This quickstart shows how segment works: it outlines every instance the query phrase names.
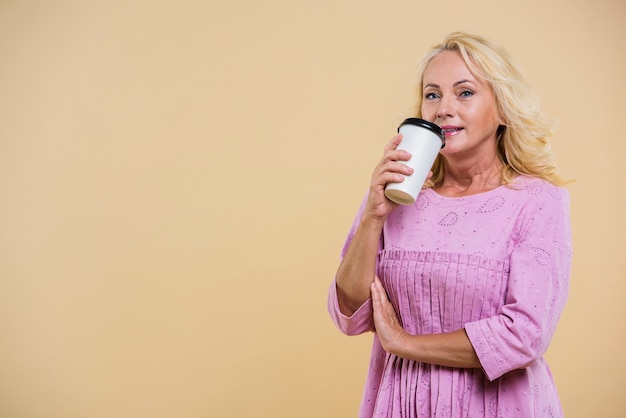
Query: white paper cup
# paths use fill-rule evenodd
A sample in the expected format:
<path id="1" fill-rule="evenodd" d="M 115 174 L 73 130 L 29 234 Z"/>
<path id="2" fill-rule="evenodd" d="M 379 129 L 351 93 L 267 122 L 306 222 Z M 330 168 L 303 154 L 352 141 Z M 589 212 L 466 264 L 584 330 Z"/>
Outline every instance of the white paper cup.
<path id="1" fill-rule="evenodd" d="M 404 176 L 405 180 L 399 183 L 391 182 L 386 185 L 385 190 L 385 194 L 387 198 L 396 203 L 406 205 L 410 205 L 414 203 L 424 184 L 439 151 L 445 144 L 445 137 L 443 129 L 435 124 L 419 118 L 409 118 L 404 121 L 397 130 L 403 135 L 403 139 L 396 149 L 408 151 L 412 156 L 410 160 L 401 162 L 413 168 L 414 172 L 409 176 Z"/>

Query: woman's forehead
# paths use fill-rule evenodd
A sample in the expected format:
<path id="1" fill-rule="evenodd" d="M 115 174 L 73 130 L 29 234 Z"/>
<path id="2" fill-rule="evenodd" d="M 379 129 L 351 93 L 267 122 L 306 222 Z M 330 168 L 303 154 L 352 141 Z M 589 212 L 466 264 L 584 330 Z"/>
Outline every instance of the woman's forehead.
<path id="1" fill-rule="evenodd" d="M 426 67 L 424 72 L 423 79 L 424 85 L 431 83 L 456 83 L 462 80 L 477 82 L 481 81 L 480 77 L 477 77 L 470 69 L 460 53 L 453 51 L 443 51 L 433 57 Z"/>

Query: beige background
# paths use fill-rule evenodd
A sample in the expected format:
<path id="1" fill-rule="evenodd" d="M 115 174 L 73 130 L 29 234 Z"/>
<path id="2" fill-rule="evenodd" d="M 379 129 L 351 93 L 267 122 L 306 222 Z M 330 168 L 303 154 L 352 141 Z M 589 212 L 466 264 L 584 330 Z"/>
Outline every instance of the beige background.
<path id="1" fill-rule="evenodd" d="M 28 1 L 1 0 L 0 13 L 0 416 L 4 418 L 355 417 L 367 365 L 371 336 L 348 338 L 336 331 L 326 313 L 326 294 L 343 240 L 382 148 L 414 104 L 415 64 L 424 51 L 454 29 L 490 36 L 507 47 L 539 92 L 545 112 L 561 121 L 553 143 L 563 174 L 578 181 L 570 187 L 575 251 L 569 303 L 548 354 L 568 417 L 621 417 L 624 394 L 626 289 L 624 128 L 626 7 L 621 0 L 440 1 L 436 2 L 356 0 L 296 1 Z"/>

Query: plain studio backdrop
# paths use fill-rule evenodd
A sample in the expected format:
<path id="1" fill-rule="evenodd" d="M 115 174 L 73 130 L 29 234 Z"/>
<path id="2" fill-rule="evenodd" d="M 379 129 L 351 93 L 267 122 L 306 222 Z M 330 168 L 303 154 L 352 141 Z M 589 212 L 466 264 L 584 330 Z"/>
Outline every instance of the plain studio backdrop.
<path id="1" fill-rule="evenodd" d="M 576 180 L 571 186 L 574 260 L 569 301 L 548 355 L 567 417 L 623 417 L 626 295 L 624 130 L 626 7 L 622 0 L 574 1 L 376 1 L 372 0 L 246 1 L 31 1 L 0 1 L 0 417 L 5 418 L 355 417 L 367 367 L 371 335 L 348 338 L 336 331 L 326 312 L 326 294 L 336 269 L 342 243 L 383 148 L 402 119 L 413 114 L 417 62 L 424 52 L 450 31 L 462 30 L 490 37 L 506 47 L 538 92 L 544 112 L 560 122 L 552 143 L 563 175 Z"/>

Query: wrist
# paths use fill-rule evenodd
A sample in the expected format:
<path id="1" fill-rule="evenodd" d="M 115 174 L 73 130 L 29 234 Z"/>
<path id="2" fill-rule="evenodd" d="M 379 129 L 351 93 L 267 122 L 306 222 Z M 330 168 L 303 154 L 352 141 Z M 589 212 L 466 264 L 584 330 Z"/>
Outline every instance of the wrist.
<path id="1" fill-rule="evenodd" d="M 364 213 L 361 219 L 361 227 L 368 230 L 378 232 L 382 231 L 384 225 L 386 221 L 386 216 L 382 217 L 366 213 Z"/>
<path id="2" fill-rule="evenodd" d="M 412 335 L 403 330 L 392 340 L 390 345 L 387 349 L 388 352 L 402 358 L 411 358 L 411 353 Z"/>

